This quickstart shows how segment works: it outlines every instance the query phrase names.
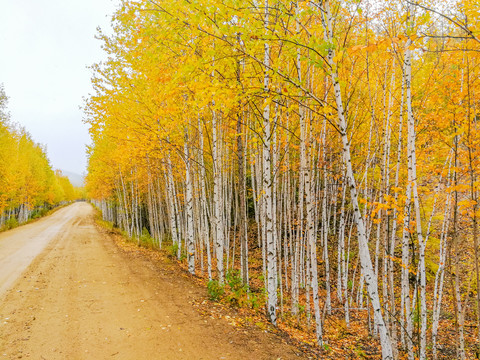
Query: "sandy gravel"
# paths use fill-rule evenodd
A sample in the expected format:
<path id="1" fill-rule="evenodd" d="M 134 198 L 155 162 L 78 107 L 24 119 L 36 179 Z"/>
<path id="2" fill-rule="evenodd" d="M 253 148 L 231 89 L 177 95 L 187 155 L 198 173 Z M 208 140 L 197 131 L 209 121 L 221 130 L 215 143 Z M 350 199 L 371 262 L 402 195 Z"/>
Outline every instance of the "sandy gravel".
<path id="1" fill-rule="evenodd" d="M 0 297 L 0 360 L 24 358 L 41 359 L 244 359 L 300 359 L 300 352 L 276 336 L 259 330 L 245 330 L 231 325 L 225 320 L 202 315 L 192 306 L 205 298 L 205 291 L 181 272 L 175 264 L 153 262 L 143 257 L 132 255 L 118 247 L 110 235 L 94 224 L 92 207 L 85 203 L 76 203 L 40 221 L 0 235 L 0 273 L 5 268 L 16 268 L 0 277 L 0 289 L 4 289 Z M 24 272 L 25 267 L 40 250 L 41 252 Z M 11 251 L 3 250 L 10 247 Z"/>

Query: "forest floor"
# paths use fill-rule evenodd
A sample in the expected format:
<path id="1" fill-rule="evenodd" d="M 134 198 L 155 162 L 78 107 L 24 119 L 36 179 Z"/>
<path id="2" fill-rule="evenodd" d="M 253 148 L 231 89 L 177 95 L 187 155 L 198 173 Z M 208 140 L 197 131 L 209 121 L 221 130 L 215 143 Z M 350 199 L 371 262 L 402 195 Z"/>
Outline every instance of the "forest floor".
<path id="1" fill-rule="evenodd" d="M 95 210 L 87 203 L 76 203 L 49 217 L 5 233 L 0 242 L 18 243 L 34 232 L 49 234 L 53 237 L 46 244 L 44 236 L 40 248 L 45 247 L 22 273 L 11 273 L 8 288 L 0 291 L 0 360 L 26 358 L 50 360 L 55 359 L 289 359 L 310 358 L 305 352 L 290 343 L 287 338 L 271 333 L 268 326 L 250 325 L 236 315 L 235 311 L 208 301 L 206 289 L 172 260 L 158 252 L 152 252 L 125 242 L 122 237 L 95 224 Z M 57 226 L 57 232 L 44 230 L 50 226 Z M 51 224 L 52 217 L 61 223 Z M 15 256 L 23 255 L 20 247 Z M 38 241 L 33 236 L 30 241 Z"/>

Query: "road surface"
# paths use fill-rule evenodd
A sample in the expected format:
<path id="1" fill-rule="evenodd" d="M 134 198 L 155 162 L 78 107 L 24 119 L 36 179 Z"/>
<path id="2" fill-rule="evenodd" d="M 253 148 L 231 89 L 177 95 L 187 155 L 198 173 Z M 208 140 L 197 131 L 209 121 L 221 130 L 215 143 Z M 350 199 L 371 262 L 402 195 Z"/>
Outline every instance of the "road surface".
<path id="1" fill-rule="evenodd" d="M 174 264 L 165 260 L 156 262 L 143 256 L 135 256 L 119 247 L 109 233 L 94 224 L 94 209 L 88 203 L 75 203 L 43 219 L 0 235 L 0 359 L 152 359 L 301 359 L 299 351 L 276 336 L 257 329 L 246 330 L 230 324 L 225 320 L 202 314 L 193 306 L 205 298 L 206 292 Z"/>
<path id="2" fill-rule="evenodd" d="M 0 299 L 4 293 L 20 275 L 40 252 L 44 249 L 51 239 L 55 238 L 66 224 L 75 214 L 75 207 L 69 207 L 60 209 L 52 215 L 37 222 L 28 224 L 0 234 Z"/>

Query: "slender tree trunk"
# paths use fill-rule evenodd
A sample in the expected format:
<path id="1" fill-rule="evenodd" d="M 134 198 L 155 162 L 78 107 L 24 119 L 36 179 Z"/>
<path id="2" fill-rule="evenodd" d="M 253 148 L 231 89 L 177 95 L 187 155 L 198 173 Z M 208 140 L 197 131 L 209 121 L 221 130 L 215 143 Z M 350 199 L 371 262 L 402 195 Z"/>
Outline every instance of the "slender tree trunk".
<path id="1" fill-rule="evenodd" d="M 245 158 L 243 142 L 242 109 L 241 104 L 240 104 L 238 111 L 236 128 L 237 144 L 237 160 L 238 182 L 239 216 L 238 214 L 239 221 L 238 225 L 239 233 L 239 240 L 241 248 L 241 258 L 240 262 L 241 266 L 241 274 L 244 284 L 249 285 L 248 252 L 247 222 L 246 209 L 246 184 L 244 168 L 245 164 Z M 238 63 L 237 74 L 237 81 L 240 82 L 240 63 Z"/>
<path id="2" fill-rule="evenodd" d="M 359 208 L 356 181 L 353 172 L 351 158 L 350 144 L 347 135 L 347 127 L 343 105 L 341 90 L 337 72 L 337 63 L 334 61 L 335 53 L 334 49 L 328 49 L 328 61 L 331 68 L 331 76 L 338 115 L 338 127 L 341 134 L 343 149 L 342 148 L 343 159 L 345 163 L 346 173 L 350 188 L 350 192 L 357 229 L 359 246 L 359 253 L 362 269 L 374 312 L 374 316 L 379 329 L 380 338 L 382 349 L 382 359 L 393 359 L 392 347 L 388 331 L 383 318 L 378 289 L 378 280 L 374 273 L 366 235 L 364 222 Z M 326 40 L 332 43 L 333 39 L 332 16 L 330 11 L 329 0 L 326 0 L 321 3 L 324 27 L 326 34 Z"/>
<path id="3" fill-rule="evenodd" d="M 200 198 L 201 206 L 202 230 L 202 236 L 206 246 L 207 258 L 207 269 L 209 280 L 212 280 L 212 271 L 211 248 L 211 236 L 210 227 L 209 216 L 211 212 L 207 195 L 206 185 L 207 179 L 204 160 L 204 133 L 203 131 L 204 127 L 199 118 L 199 132 L 200 152 L 199 157 L 200 177 L 199 181 L 201 182 L 201 200 Z"/>
<path id="4" fill-rule="evenodd" d="M 186 189 L 186 198 L 185 198 L 187 234 L 186 244 L 187 250 L 188 269 L 191 274 L 195 274 L 195 259 L 194 236 L 194 225 L 193 192 L 193 185 L 191 169 L 191 161 L 190 157 L 189 146 L 188 129 L 185 129 L 185 135 L 184 152 L 186 171 L 185 175 Z"/>
<path id="5" fill-rule="evenodd" d="M 433 358 L 437 360 L 437 339 L 441 308 L 442 304 L 444 279 L 447 250 L 447 237 L 449 226 L 451 210 L 451 192 L 447 193 L 447 194 L 439 244 L 439 265 L 435 276 L 434 289 L 432 323 L 432 348 Z M 447 179 L 447 189 L 450 185 L 450 164 L 449 166 L 449 171 Z"/>
<path id="6" fill-rule="evenodd" d="M 212 117 L 212 145 L 213 167 L 214 176 L 213 193 L 213 216 L 215 232 L 215 247 L 217 267 L 217 276 L 220 283 L 224 283 L 224 266 L 223 262 L 224 258 L 224 238 L 223 217 L 222 208 L 223 200 L 222 196 L 221 169 L 221 164 L 219 160 L 218 138 L 217 119 L 217 115 L 215 110 L 213 110 Z"/>
<path id="7" fill-rule="evenodd" d="M 476 299 L 477 325 L 477 354 L 480 354 L 480 265 L 478 235 L 478 222 L 477 218 L 478 202 L 478 196 L 476 186 L 477 177 L 475 171 L 473 146 L 472 131 L 471 97 L 470 74 L 470 61 L 468 56 L 466 56 L 467 72 L 467 123 L 468 125 L 467 132 L 468 165 L 470 178 L 470 199 L 472 202 L 472 213 L 471 217 L 472 223 L 472 231 L 474 250 L 474 256 L 477 294 Z M 476 113 L 473 118 L 477 118 Z"/>
<path id="8" fill-rule="evenodd" d="M 263 175 L 262 179 L 263 183 L 263 198 L 265 213 L 264 212 L 265 239 L 267 262 L 267 294 L 268 292 L 267 307 L 268 317 L 272 324 L 276 325 L 277 287 L 277 268 L 276 239 L 274 238 L 273 219 L 272 189 L 271 154 L 271 140 L 272 134 L 270 120 L 269 84 L 270 82 L 269 74 L 270 60 L 270 46 L 267 40 L 264 44 L 264 90 L 265 96 L 263 108 L 263 146 L 262 153 Z M 264 24 L 266 34 L 268 31 L 270 10 L 268 0 L 265 0 L 265 7 Z"/>

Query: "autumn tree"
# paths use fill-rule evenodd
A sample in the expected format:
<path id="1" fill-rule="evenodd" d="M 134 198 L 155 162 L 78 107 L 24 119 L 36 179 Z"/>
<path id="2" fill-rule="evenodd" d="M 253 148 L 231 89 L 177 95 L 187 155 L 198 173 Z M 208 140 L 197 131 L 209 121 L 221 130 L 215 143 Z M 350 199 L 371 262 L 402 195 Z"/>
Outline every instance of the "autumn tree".
<path id="1" fill-rule="evenodd" d="M 443 310 L 456 319 L 458 357 L 467 356 L 466 343 L 476 340 L 464 331 L 466 322 L 480 321 L 478 290 L 478 130 L 478 63 L 477 24 L 478 10 L 467 0 L 455 3 L 455 15 L 445 15 L 436 4 L 393 0 L 380 3 L 372 1 L 265 2 L 221 1 L 144 1 L 124 2 L 115 15 L 115 33 L 111 36 L 100 34 L 108 59 L 92 67 L 95 92 L 85 103 L 85 118 L 92 128 L 87 190 L 106 218 L 139 242 L 146 231 L 160 248 L 166 245 L 179 260 L 186 258 L 190 273 L 208 276 L 212 288 L 227 288 L 239 278 L 245 298 L 234 300 L 241 304 L 260 298 L 269 321 L 275 325 L 301 327 L 325 350 L 335 330 L 328 320 L 343 318 L 346 327 L 354 327 L 353 317 L 362 321 L 361 331 L 378 339 L 383 359 L 439 356 L 441 342 L 446 346 L 450 339 L 441 324 Z"/>

